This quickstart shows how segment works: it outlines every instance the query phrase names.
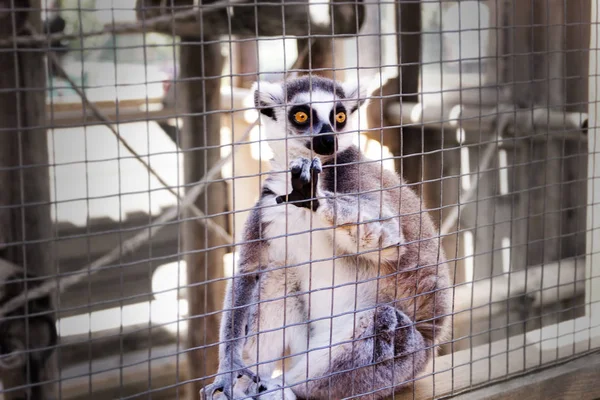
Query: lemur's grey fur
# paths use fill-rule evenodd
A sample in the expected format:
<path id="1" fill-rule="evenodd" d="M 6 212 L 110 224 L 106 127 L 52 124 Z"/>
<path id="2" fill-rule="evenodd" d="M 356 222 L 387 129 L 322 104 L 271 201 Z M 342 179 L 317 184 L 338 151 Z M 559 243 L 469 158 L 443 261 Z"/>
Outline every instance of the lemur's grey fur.
<path id="1" fill-rule="evenodd" d="M 446 331 L 446 318 L 450 305 L 447 267 L 430 217 L 423 212 L 420 200 L 395 173 L 383 169 L 380 162 L 368 161 L 352 142 L 350 118 L 362 104 L 360 90 L 351 84 L 339 84 L 328 79 L 303 77 L 280 84 L 261 83 L 255 93 L 255 104 L 262 114 L 263 126 L 274 150 L 271 173 L 264 183 L 261 195 L 247 222 L 237 270 L 227 289 L 221 326 L 219 376 L 201 392 L 208 399 L 221 390 L 227 398 L 293 399 L 298 398 L 338 398 L 354 396 L 374 399 L 388 396 L 422 371 Z M 277 363 L 287 353 L 283 376 L 271 378 Z M 308 123 L 298 123 L 295 115 L 299 112 L 310 115 Z M 348 119 L 338 118 L 341 111 Z"/>

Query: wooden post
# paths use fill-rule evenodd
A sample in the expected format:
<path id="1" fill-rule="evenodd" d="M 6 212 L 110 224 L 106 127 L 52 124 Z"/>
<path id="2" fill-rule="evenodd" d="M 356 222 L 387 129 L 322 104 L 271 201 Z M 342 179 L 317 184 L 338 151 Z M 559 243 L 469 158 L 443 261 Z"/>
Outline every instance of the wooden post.
<path id="1" fill-rule="evenodd" d="M 231 66 L 233 75 L 232 84 L 234 87 L 251 88 L 252 84 L 258 79 L 258 59 L 257 55 L 258 49 L 258 41 L 249 41 L 245 42 L 233 43 Z"/>
<path id="2" fill-rule="evenodd" d="M 0 136 L 0 221 L 0 257 L 22 266 L 27 273 L 48 277 L 55 273 L 52 258 L 50 199 L 45 109 L 46 78 L 43 52 L 9 47 L 0 49 Z M 2 8 L 7 9 L 12 6 L 23 11 L 0 13 L 0 37 L 7 38 L 23 32 L 25 20 L 41 32 L 41 0 L 19 1 L 4 1 L 0 2 Z M 29 383 L 21 367 L 2 374 L 2 383 L 5 390 Z M 39 374 L 40 382 L 46 382 L 55 378 L 55 359 L 51 357 Z M 46 383 L 39 389 L 37 399 L 54 397 L 54 383 Z M 13 390 L 4 394 L 5 400 L 28 397 L 25 390 Z M 22 333 L 30 337 L 36 333 L 30 331 Z M 28 343 L 29 348 L 35 347 L 36 343 Z M 31 288 L 33 283 L 27 282 L 26 288 Z"/>
<path id="3" fill-rule="evenodd" d="M 298 75 L 306 75 L 310 74 L 329 78 L 333 78 L 333 51 L 332 38 L 316 38 L 308 50 L 308 53 L 301 63 L 300 68 L 302 70 Z M 311 39 L 297 39 L 298 54 L 302 54 L 309 45 Z"/>
<path id="4" fill-rule="evenodd" d="M 208 233 L 203 225 L 197 223 L 191 213 L 186 213 L 186 219 L 183 225 L 183 242 L 187 267 L 189 312 L 188 339 L 190 377 L 194 382 L 188 395 L 195 399 L 204 382 L 201 378 L 215 373 L 218 365 L 219 314 L 205 315 L 221 309 L 224 290 L 224 283 L 220 281 L 208 284 L 202 282 L 223 277 L 223 260 L 225 248 L 205 250 L 223 244 L 214 234 Z M 180 54 L 181 78 L 184 83 L 184 94 L 182 106 L 186 108 L 186 116 L 183 126 L 182 146 L 184 153 L 185 183 L 189 185 L 199 181 L 220 158 L 220 147 L 206 148 L 220 145 L 221 114 L 211 112 L 220 108 L 220 91 L 223 62 L 220 43 L 202 44 L 202 40 L 206 39 L 183 37 Z M 208 216 L 225 212 L 227 208 L 227 187 L 225 182 L 214 182 L 195 203 Z M 226 227 L 226 218 L 222 215 L 212 219 L 217 223 Z"/>
<path id="5" fill-rule="evenodd" d="M 372 95 L 376 98 L 369 103 L 368 114 L 368 123 L 370 128 L 381 127 L 382 133 L 372 131 L 369 135 L 376 140 L 383 140 L 382 144 L 388 146 L 390 150 L 396 157 L 396 168 L 410 182 L 420 181 L 422 176 L 421 157 L 404 157 L 410 154 L 422 152 L 421 143 L 421 128 L 400 128 L 396 126 L 389 128 L 383 128 L 390 125 L 385 116 L 385 111 L 388 105 L 393 102 L 417 102 L 418 98 L 421 51 L 421 7 L 419 0 L 400 0 L 396 6 L 396 21 L 398 54 L 400 66 L 398 73 L 398 78 L 390 79 L 381 90 L 376 90 Z M 381 95 L 384 100 L 377 100 Z"/>

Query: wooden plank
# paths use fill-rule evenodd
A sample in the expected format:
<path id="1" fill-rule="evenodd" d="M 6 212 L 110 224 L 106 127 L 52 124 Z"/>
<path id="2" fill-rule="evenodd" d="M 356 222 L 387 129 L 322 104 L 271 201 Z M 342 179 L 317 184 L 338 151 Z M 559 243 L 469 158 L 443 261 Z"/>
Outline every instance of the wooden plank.
<path id="1" fill-rule="evenodd" d="M 499 383 L 487 388 L 480 389 L 467 394 L 457 396 L 453 399 L 464 400 L 486 399 L 491 400 L 543 400 L 554 398 L 568 400 L 592 400 L 600 398 L 600 386 L 597 381 L 600 374 L 600 354 L 592 354 L 576 360 L 533 374 Z"/>
<path id="2" fill-rule="evenodd" d="M 412 386 L 394 396 L 396 400 L 427 400 L 457 394 L 499 381 L 498 385 L 512 395 L 512 390 L 522 394 L 527 389 L 531 392 L 528 396 L 534 395 L 533 388 L 548 394 L 555 383 L 564 386 L 555 393 L 578 393 L 584 389 L 594 395 L 599 388 L 591 377 L 597 377 L 598 355 L 592 351 L 600 347 L 600 328 L 585 330 L 585 334 L 576 340 L 569 339 L 545 349 L 540 349 L 539 343 L 521 336 L 503 340 L 436 358 Z M 119 397 L 123 395 L 147 395 L 149 390 L 155 390 L 151 398 L 171 398 L 177 394 L 176 389 L 186 382 L 184 373 L 187 367 L 187 359 L 181 355 L 177 359 L 177 346 L 166 345 L 143 351 L 126 354 L 122 360 L 117 356 L 109 357 L 89 363 L 75 365 L 62 372 L 64 379 L 61 386 L 61 398 L 70 400 L 81 399 L 101 399 Z M 508 388 L 503 382 L 509 373 L 513 377 L 528 373 L 525 377 L 510 381 L 520 383 Z M 576 354 L 580 354 L 580 359 L 563 364 Z M 525 397 L 525 399 L 540 399 L 549 397 Z M 544 366 L 553 367 L 540 373 Z M 484 396 L 475 396 L 472 398 L 487 398 Z M 197 393 L 189 393 L 193 398 Z"/>
<path id="3" fill-rule="evenodd" d="M 395 396 L 396 399 L 404 400 L 409 399 L 416 400 L 436 398 L 459 393 L 509 378 L 517 376 L 559 363 L 579 354 L 583 356 L 600 346 L 600 329 L 585 332 L 586 336 L 579 340 L 569 341 L 558 347 L 554 346 L 542 351 L 537 343 L 527 339 L 522 335 L 461 351 L 441 357 L 436 358 L 434 363 L 430 363 L 427 369 L 414 384 L 413 388 L 409 388 L 402 394 Z"/>
<path id="4" fill-rule="evenodd" d="M 154 98 L 147 101 L 145 99 L 120 101 L 116 102 L 109 101 L 93 102 L 109 120 L 120 124 L 137 122 L 158 121 L 184 116 L 184 110 L 177 108 L 180 103 L 164 104 L 162 98 Z M 81 102 L 73 100 L 69 102 L 47 104 L 46 108 L 49 122 L 53 129 L 68 128 L 83 126 L 104 125 L 104 123 L 98 120 L 89 109 L 83 109 Z M 220 109 L 227 113 L 232 109 L 243 109 L 247 107 L 244 102 L 250 94 L 249 89 L 225 86 L 221 87 L 221 98 Z"/>
<path id="5" fill-rule="evenodd" d="M 61 337 L 57 351 L 57 356 L 60 367 L 63 370 L 78 364 L 92 363 L 95 359 L 99 359 L 143 351 L 149 352 L 151 348 L 177 344 L 177 338 L 175 334 L 169 331 L 162 326 L 143 324 L 83 334 Z"/>
<path id="6" fill-rule="evenodd" d="M 131 254 L 123 257 L 118 263 L 108 266 L 100 272 L 89 277 L 60 294 L 60 318 L 149 300 L 153 298 L 151 276 L 158 266 L 180 260 L 179 223 L 170 223 L 165 227 L 149 242 Z M 56 230 L 58 238 L 55 244 L 57 263 L 60 274 L 67 275 L 78 271 L 86 265 L 118 247 L 123 241 L 148 228 L 152 218 L 144 213 L 129 216 L 121 223 L 108 219 L 92 220 L 87 227 L 79 227 L 68 224 L 58 224 Z"/>
<path id="7" fill-rule="evenodd" d="M 564 321 L 583 316 L 585 312 L 584 298 L 585 294 L 585 257 L 577 257 L 543 265 L 534 266 L 507 274 L 502 274 L 486 279 L 481 279 L 468 284 L 458 284 L 454 290 L 453 329 L 453 351 L 461 350 L 503 339 Z"/>
<path id="8" fill-rule="evenodd" d="M 119 398 L 130 396 L 157 399 L 173 399 L 186 393 L 184 384 L 187 374 L 187 360 L 181 346 L 173 345 L 159 346 L 148 349 L 94 360 L 90 363 L 84 362 L 70 367 L 61 371 L 60 399 L 80 399 L 101 400 Z M 190 398 L 196 397 L 188 392 Z"/>
<path id="9" fill-rule="evenodd" d="M 181 113 L 173 109 L 164 108 L 157 110 L 150 110 L 146 111 L 138 107 L 130 107 L 126 108 L 120 107 L 118 109 L 114 108 L 107 108 L 102 110 L 103 115 L 116 123 L 122 124 L 126 123 L 145 122 L 158 122 L 173 118 L 179 117 Z M 85 113 L 80 109 L 57 111 L 59 112 L 51 111 L 49 114 L 49 120 L 52 129 L 57 129 L 74 128 L 83 126 L 106 125 L 101 121 L 89 110 Z"/>
<path id="10" fill-rule="evenodd" d="M 102 110 L 113 108 L 127 108 L 140 107 L 150 105 L 160 104 L 163 99 L 158 97 L 154 98 L 147 97 L 149 98 L 132 99 L 118 100 L 120 99 L 111 100 L 97 101 L 93 102 L 95 106 Z M 57 100 L 52 100 L 54 99 L 47 100 L 47 113 L 53 112 L 76 111 L 81 111 L 83 107 L 83 104 L 80 98 L 75 94 L 73 94 L 65 99 Z"/>

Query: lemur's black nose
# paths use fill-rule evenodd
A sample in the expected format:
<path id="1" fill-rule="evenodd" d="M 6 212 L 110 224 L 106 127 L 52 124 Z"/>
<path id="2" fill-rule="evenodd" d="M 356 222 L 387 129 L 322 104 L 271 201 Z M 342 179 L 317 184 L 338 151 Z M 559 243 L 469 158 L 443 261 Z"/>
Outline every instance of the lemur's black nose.
<path id="1" fill-rule="evenodd" d="M 328 124 L 323 124 L 320 130 L 318 135 L 314 136 L 312 140 L 313 149 L 317 154 L 324 155 L 330 155 L 336 152 L 336 138 L 334 134 L 330 125 Z"/>
<path id="2" fill-rule="evenodd" d="M 328 123 L 324 123 L 322 126 L 320 132 L 319 130 L 319 134 L 329 133 L 333 133 L 333 131 L 331 127 Z"/>

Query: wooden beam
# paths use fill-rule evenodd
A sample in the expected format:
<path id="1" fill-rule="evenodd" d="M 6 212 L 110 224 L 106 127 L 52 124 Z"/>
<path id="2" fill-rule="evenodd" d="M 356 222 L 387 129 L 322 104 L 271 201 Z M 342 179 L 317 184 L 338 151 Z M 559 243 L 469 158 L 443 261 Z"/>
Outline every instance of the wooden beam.
<path id="1" fill-rule="evenodd" d="M 162 16 L 168 16 L 175 12 L 192 11 L 189 19 L 173 21 L 167 20 L 161 24 L 152 27 L 159 32 L 187 37 L 191 37 L 199 35 L 210 35 L 214 37 L 221 35 L 234 35 L 247 38 L 255 38 L 259 36 L 290 36 L 356 34 L 364 19 L 364 7 L 361 0 L 355 3 L 349 3 L 345 1 L 333 0 L 328 8 L 330 16 L 330 23 L 321 23 L 314 21 L 310 14 L 308 2 L 285 2 L 276 4 L 265 1 L 260 1 L 255 4 L 250 2 L 241 1 L 213 6 L 210 14 L 201 11 L 211 9 L 210 3 L 216 2 L 203 3 L 197 13 L 193 13 L 194 2 L 187 0 L 172 1 L 167 4 L 162 0 L 138 0 L 136 4 L 137 18 L 141 20 Z M 134 30 L 139 32 L 139 26 Z"/>
<path id="2" fill-rule="evenodd" d="M 0 256 L 22 267 L 26 273 L 47 276 L 54 274 L 51 219 L 47 137 L 46 133 L 45 96 L 46 78 L 43 52 L 8 47 L 0 50 L 0 159 L 0 225 L 2 229 L 0 235 Z M 4 8 L 0 16 L 0 38 L 10 38 L 23 32 L 25 21 L 41 32 L 41 0 L 15 0 L 10 2 L 12 10 Z M 30 383 L 30 378 L 21 367 L 2 374 L 4 390 Z M 43 367 L 30 366 L 38 372 L 41 383 L 51 380 L 55 377 L 55 360 L 52 356 Z M 32 390 L 32 398 L 41 399 L 54 397 L 54 384 L 47 383 Z M 20 389 L 5 392 L 4 399 L 27 398 L 27 390 Z M 31 328 L 21 333 L 23 338 L 33 338 L 35 334 Z M 39 343 L 25 343 L 28 349 L 34 349 Z M 25 290 L 33 284 L 26 283 Z"/>
<path id="3" fill-rule="evenodd" d="M 163 104 L 164 98 L 143 99 L 119 101 L 100 101 L 94 103 L 108 119 L 118 124 L 151 121 L 163 121 L 170 118 L 182 117 L 183 112 L 179 107 L 179 103 L 166 106 Z M 104 123 L 98 120 L 88 108 L 83 108 L 80 98 L 74 97 L 64 102 L 47 104 L 48 123 L 55 129 L 64 128 L 70 128 L 82 126 L 104 125 Z M 248 89 L 225 86 L 221 88 L 221 100 L 220 109 L 228 113 L 232 108 L 239 109 L 247 107 L 243 102 L 250 94 Z"/>
<path id="4" fill-rule="evenodd" d="M 203 44 L 208 38 L 189 37 L 182 39 L 180 55 L 181 77 L 184 82 L 184 103 L 187 108 L 184 120 L 182 146 L 184 153 L 185 183 L 189 185 L 199 181 L 220 158 L 220 144 L 221 114 L 211 112 L 219 109 L 221 102 L 220 95 L 221 77 L 223 69 L 223 60 L 220 43 Z M 207 280 L 216 279 L 223 277 L 223 258 L 226 248 L 205 250 L 224 243 L 194 220 L 194 216 L 187 212 L 186 220 L 183 224 L 183 247 L 186 254 L 189 310 L 190 318 L 187 345 L 191 350 L 188 355 L 191 378 L 201 378 L 215 373 L 218 366 L 217 352 L 219 315 L 210 313 L 221 309 L 225 282 L 219 281 L 209 284 L 202 283 Z M 219 225 L 226 227 L 226 218 L 223 213 L 228 209 L 226 182 L 214 182 L 206 192 L 194 204 L 208 216 L 221 215 L 211 218 Z M 199 379 L 193 381 L 189 388 L 192 396 L 196 397 L 204 382 Z M 199 347 L 203 349 L 193 350 Z"/>

